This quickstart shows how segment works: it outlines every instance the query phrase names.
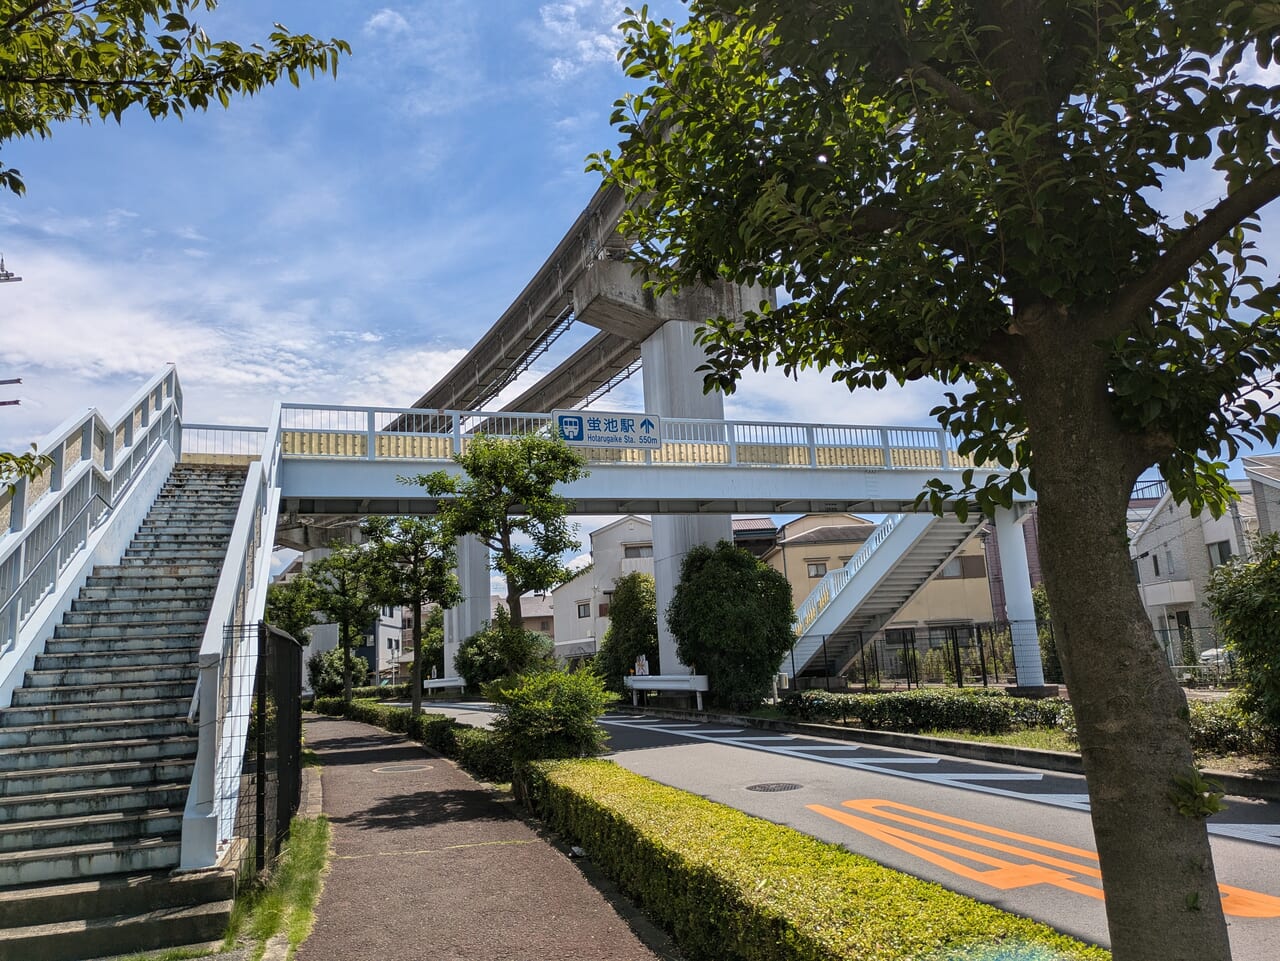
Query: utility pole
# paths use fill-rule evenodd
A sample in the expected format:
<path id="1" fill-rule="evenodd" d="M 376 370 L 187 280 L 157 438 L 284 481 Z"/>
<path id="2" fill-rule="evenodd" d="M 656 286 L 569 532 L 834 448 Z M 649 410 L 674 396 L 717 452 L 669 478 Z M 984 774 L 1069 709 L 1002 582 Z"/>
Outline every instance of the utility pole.
<path id="1" fill-rule="evenodd" d="M 0 386 L 17 385 L 22 383 L 22 378 L 12 378 L 0 380 Z M 20 400 L 15 399 L 11 400 L 0 400 L 0 406 L 16 406 L 20 404 Z M 2 269 L 2 262 L 0 262 L 0 269 Z"/>
<path id="2" fill-rule="evenodd" d="M 21 282 L 23 278 L 7 270 L 5 266 L 2 253 L 0 256 L 0 283 Z"/>

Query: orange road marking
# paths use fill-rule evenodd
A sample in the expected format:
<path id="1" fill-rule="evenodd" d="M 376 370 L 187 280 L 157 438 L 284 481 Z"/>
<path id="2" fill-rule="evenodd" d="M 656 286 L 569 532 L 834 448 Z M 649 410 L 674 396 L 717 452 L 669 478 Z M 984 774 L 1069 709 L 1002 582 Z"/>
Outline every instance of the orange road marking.
<path id="1" fill-rule="evenodd" d="M 1095 884 L 1076 880 L 1076 876 L 1097 880 L 1101 877 L 1095 852 L 891 801 L 872 799 L 843 801 L 842 807 L 883 819 L 878 821 L 821 805 L 808 805 L 809 809 L 952 873 L 1003 890 L 1046 884 L 1101 900 L 1104 891 Z M 1224 913 L 1238 917 L 1280 917 L 1280 897 L 1220 884 Z M 1033 863 L 1006 861 L 986 851 L 1015 856 Z M 982 850 L 952 844 L 942 838 L 963 842 L 986 850 Z M 1080 858 L 1084 863 L 1067 859 Z"/>

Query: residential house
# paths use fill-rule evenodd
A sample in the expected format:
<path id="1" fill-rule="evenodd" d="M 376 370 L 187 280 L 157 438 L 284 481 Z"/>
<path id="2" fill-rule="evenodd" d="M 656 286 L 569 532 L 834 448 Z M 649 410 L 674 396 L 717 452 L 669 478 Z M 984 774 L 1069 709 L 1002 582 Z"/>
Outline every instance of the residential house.
<path id="1" fill-rule="evenodd" d="M 566 659 L 594 654 L 608 627 L 609 606 L 617 579 L 628 573 L 641 572 L 654 575 L 651 523 L 644 517 L 628 515 L 591 533 L 591 565 L 551 593 L 551 602 L 557 658 Z"/>
<path id="2" fill-rule="evenodd" d="M 1143 604 L 1173 664 L 1188 663 L 1191 656 L 1217 646 L 1213 620 L 1205 605 L 1207 581 L 1213 568 L 1235 556 L 1247 554 L 1248 536 L 1260 528 L 1254 489 L 1247 480 L 1230 481 L 1240 497 L 1220 519 L 1205 512 L 1195 518 L 1186 505 L 1176 503 L 1167 491 L 1131 535 L 1130 550 Z"/>

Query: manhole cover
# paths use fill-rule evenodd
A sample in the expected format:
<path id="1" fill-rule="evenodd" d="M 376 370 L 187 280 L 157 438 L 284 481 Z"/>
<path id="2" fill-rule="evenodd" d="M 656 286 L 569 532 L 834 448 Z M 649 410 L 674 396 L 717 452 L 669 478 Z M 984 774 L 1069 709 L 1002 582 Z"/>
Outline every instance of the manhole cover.
<path id="1" fill-rule="evenodd" d="M 771 793 L 790 791 L 800 789 L 803 785 L 789 782 L 770 782 L 746 786 L 748 791 Z"/>

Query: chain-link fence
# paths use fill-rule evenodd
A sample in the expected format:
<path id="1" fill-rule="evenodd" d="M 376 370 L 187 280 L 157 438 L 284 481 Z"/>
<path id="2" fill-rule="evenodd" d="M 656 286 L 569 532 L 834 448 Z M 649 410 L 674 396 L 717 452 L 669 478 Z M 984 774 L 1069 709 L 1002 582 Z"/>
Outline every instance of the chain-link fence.
<path id="1" fill-rule="evenodd" d="M 228 680 L 228 712 L 223 724 L 234 733 L 231 763 L 222 765 L 219 796 L 235 799 L 233 851 L 241 874 L 260 873 L 274 863 L 299 803 L 301 782 L 301 719 L 302 647 L 293 637 L 262 622 L 256 624 L 228 626 L 232 648 L 246 653 L 234 660 L 234 671 Z"/>

